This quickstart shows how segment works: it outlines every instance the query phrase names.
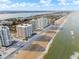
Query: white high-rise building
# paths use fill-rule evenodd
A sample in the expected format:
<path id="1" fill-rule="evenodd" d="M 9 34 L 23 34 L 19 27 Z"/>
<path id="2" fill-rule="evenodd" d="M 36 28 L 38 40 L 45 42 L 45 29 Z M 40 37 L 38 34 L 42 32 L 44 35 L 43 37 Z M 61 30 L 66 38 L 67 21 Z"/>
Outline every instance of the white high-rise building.
<path id="1" fill-rule="evenodd" d="M 0 39 L 2 46 L 8 46 L 12 44 L 12 41 L 10 31 L 8 27 L 6 26 L 1 26 L 0 29 Z"/>
<path id="2" fill-rule="evenodd" d="M 44 17 L 39 17 L 41 18 L 33 19 L 32 18 L 31 24 L 32 22 L 33 29 L 37 30 L 38 29 L 42 29 L 49 25 L 49 21 L 48 18 Z"/>
<path id="3" fill-rule="evenodd" d="M 32 25 L 30 24 L 21 24 L 23 25 L 18 25 L 16 26 L 17 34 L 18 37 L 24 37 L 22 38 L 29 37 L 32 35 Z"/>
<path id="4" fill-rule="evenodd" d="M 1 40 L 1 35 L 0 38 L 0 49 L 2 47 Z"/>
<path id="5" fill-rule="evenodd" d="M 31 22 L 33 31 L 37 29 L 38 28 L 37 25 L 38 27 L 37 19 L 32 19 Z"/>

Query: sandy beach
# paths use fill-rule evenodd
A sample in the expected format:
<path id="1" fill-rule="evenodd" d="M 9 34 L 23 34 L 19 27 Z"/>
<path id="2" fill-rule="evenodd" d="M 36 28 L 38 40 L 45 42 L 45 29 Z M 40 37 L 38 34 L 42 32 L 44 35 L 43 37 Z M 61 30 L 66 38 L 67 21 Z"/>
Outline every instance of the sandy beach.
<path id="1" fill-rule="evenodd" d="M 26 50 L 26 48 L 15 55 L 12 59 L 37 59 L 45 50 L 49 42 L 52 38 L 58 29 L 59 28 L 55 29 L 52 27 L 51 28 L 49 31 L 41 33 L 41 34 L 37 39 L 37 40 L 32 43 Z M 57 19 L 57 24 L 62 24 L 64 21 L 64 19 L 59 19 L 58 21 Z"/>

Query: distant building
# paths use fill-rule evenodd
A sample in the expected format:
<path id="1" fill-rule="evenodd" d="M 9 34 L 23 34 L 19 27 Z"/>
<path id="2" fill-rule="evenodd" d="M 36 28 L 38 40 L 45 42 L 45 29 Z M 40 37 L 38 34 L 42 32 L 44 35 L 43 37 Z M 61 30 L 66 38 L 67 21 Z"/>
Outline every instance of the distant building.
<path id="1" fill-rule="evenodd" d="M 18 25 L 16 26 L 17 34 L 18 37 L 24 37 L 22 38 L 29 37 L 32 35 L 32 25 L 30 24 L 21 24 L 23 25 Z"/>
<path id="2" fill-rule="evenodd" d="M 33 18 L 31 22 L 34 30 L 41 29 L 42 29 L 49 25 L 49 21 L 48 18 L 44 17 L 39 17 L 41 18 L 34 19 Z"/>
<path id="3" fill-rule="evenodd" d="M 0 49 L 2 47 L 1 40 L 1 35 L 0 38 Z"/>
<path id="4" fill-rule="evenodd" d="M 31 22 L 33 31 L 37 29 L 38 28 L 37 25 L 38 27 L 37 19 L 32 19 Z"/>
<path id="5" fill-rule="evenodd" d="M 12 41 L 10 31 L 8 27 L 6 26 L 0 26 L 0 37 L 1 45 L 4 46 L 8 46 L 12 44 Z"/>

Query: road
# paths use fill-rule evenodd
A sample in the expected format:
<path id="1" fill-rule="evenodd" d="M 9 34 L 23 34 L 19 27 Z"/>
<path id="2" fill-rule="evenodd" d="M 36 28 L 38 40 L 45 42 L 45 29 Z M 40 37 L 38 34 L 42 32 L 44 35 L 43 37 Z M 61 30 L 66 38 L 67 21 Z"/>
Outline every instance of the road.
<path id="1" fill-rule="evenodd" d="M 67 21 L 64 25 L 63 30 L 60 31 L 54 39 L 54 40 L 50 48 L 49 49 L 48 53 L 45 55 L 44 59 L 79 59 L 79 12 L 74 12 L 70 14 L 66 19 Z"/>

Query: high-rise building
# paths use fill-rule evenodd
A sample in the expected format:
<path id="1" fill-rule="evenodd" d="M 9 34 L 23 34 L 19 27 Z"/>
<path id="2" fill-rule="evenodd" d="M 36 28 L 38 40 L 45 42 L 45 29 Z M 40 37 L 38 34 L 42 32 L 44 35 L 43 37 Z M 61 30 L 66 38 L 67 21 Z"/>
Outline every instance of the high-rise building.
<path id="1" fill-rule="evenodd" d="M 31 22 L 32 25 L 32 29 L 33 31 L 37 29 L 38 28 L 37 25 L 38 27 L 37 19 L 32 19 Z"/>
<path id="2" fill-rule="evenodd" d="M 12 41 L 10 31 L 8 27 L 6 26 L 0 26 L 0 37 L 1 45 L 4 46 L 8 46 L 12 44 Z"/>
<path id="3" fill-rule="evenodd" d="M 49 25 L 49 21 L 48 18 L 44 17 L 39 17 L 41 18 L 34 19 L 33 18 L 31 22 L 34 30 L 41 29 L 42 29 Z"/>
<path id="4" fill-rule="evenodd" d="M 18 25 L 16 26 L 17 34 L 18 37 L 24 37 L 22 38 L 29 37 L 32 35 L 32 25 L 30 24 L 21 24 L 23 25 Z"/>
<path id="5" fill-rule="evenodd" d="M 1 40 L 1 35 L 0 38 L 0 49 L 2 47 Z"/>

